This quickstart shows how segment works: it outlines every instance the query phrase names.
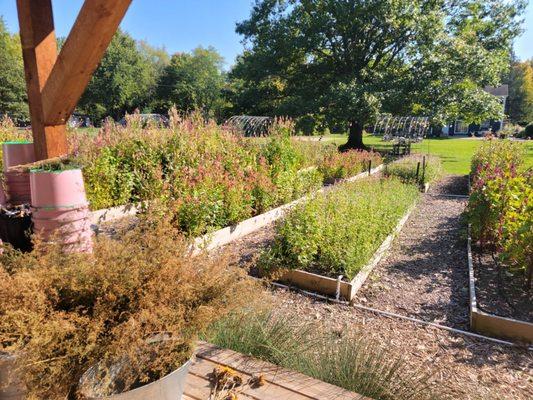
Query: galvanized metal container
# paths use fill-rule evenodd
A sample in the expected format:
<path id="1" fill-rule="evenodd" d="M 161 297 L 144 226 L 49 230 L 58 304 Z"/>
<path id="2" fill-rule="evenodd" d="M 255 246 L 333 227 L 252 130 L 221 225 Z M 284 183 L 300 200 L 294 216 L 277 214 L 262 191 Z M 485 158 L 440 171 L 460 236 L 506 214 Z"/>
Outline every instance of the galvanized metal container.
<path id="1" fill-rule="evenodd" d="M 4 352 L 0 352 L 0 400 L 23 400 L 25 397 L 25 389 L 23 384 L 16 374 L 16 356 Z"/>
<path id="2" fill-rule="evenodd" d="M 82 377 L 80 381 L 80 393 L 86 400 L 177 400 L 181 400 L 184 392 L 186 378 L 192 360 L 188 360 L 183 366 L 169 374 L 159 380 L 129 391 L 114 395 L 105 397 L 98 396 L 96 388 L 98 382 L 94 382 L 96 374 L 96 367 L 89 369 Z"/>

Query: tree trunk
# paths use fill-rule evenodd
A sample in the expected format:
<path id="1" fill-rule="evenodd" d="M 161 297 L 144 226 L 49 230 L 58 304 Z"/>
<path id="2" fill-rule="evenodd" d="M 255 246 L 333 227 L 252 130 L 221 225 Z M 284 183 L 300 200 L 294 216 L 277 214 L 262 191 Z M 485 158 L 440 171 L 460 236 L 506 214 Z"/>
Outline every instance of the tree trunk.
<path id="1" fill-rule="evenodd" d="M 366 146 L 363 143 L 363 124 L 358 121 L 350 121 L 349 134 L 348 141 L 343 145 L 339 147 L 340 151 L 345 151 L 353 149 L 361 150 L 365 150 Z"/>

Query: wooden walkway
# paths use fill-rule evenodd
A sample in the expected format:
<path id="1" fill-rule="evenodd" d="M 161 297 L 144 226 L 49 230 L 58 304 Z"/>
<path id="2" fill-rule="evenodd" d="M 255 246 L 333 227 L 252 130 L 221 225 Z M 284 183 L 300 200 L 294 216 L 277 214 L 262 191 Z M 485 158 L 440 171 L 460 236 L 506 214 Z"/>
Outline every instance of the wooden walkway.
<path id="1" fill-rule="evenodd" d="M 196 356 L 196 360 L 191 367 L 187 379 L 184 400 L 206 400 L 210 399 L 211 388 L 210 377 L 214 369 L 218 367 L 228 367 L 235 371 L 242 378 L 245 383 L 253 376 L 262 376 L 265 381 L 263 386 L 253 389 L 246 384 L 237 389 L 238 400 L 307 400 L 311 399 L 322 400 L 370 400 L 360 395 L 346 390 L 314 379 L 299 373 L 287 370 L 266 362 L 261 361 L 229 350 L 224 350 L 206 343 L 201 343 Z"/>

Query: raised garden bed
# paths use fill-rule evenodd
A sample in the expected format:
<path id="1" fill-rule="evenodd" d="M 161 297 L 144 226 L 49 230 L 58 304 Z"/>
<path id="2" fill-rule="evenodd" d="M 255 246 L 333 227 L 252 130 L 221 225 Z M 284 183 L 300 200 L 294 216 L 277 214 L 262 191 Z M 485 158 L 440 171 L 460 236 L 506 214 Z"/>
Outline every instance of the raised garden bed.
<path id="1" fill-rule="evenodd" d="M 322 194 L 291 211 L 286 218 L 275 226 L 276 233 L 272 247 L 262 253 L 258 265 L 258 273 L 263 276 L 271 276 L 284 283 L 335 298 L 351 301 L 376 264 L 377 265 L 391 245 L 395 236 L 401 229 L 407 220 L 418 198 L 415 186 L 406 185 L 396 180 L 382 180 L 371 179 L 355 184 L 347 184 L 330 193 Z"/>
<path id="2" fill-rule="evenodd" d="M 474 261 L 474 255 L 472 249 L 472 241 L 469 228 L 469 234 L 467 248 L 469 275 L 470 309 L 470 321 L 471 329 L 480 334 L 522 342 L 529 344 L 533 344 L 533 323 L 531 323 L 532 308 L 531 293 L 518 293 L 515 282 L 513 293 L 521 304 L 518 309 L 510 307 L 507 299 L 493 286 L 498 284 L 491 280 L 487 282 L 487 278 L 495 278 L 498 272 L 486 271 L 480 274 L 484 278 L 480 281 L 479 275 L 476 279 L 476 273 L 481 265 Z M 486 254 L 477 254 L 482 258 L 491 257 Z M 476 287 L 477 283 L 483 283 L 483 288 Z M 482 298 L 482 304 L 477 300 Z"/>
<path id="3" fill-rule="evenodd" d="M 533 171 L 527 169 L 523 151 L 517 144 L 509 141 L 488 141 L 482 144 L 472 160 L 470 196 L 467 212 L 469 222 L 468 235 L 468 258 L 470 285 L 470 317 L 472 330 L 483 334 L 533 344 L 533 246 L 533 206 Z M 474 256 L 472 249 L 478 251 Z"/>
<path id="4" fill-rule="evenodd" d="M 292 270 L 285 273 L 280 279 L 281 282 L 294 286 L 298 288 L 315 292 L 341 300 L 352 301 L 358 291 L 363 285 L 373 269 L 383 258 L 392 245 L 395 237 L 401 230 L 409 218 L 414 208 L 414 204 L 398 223 L 394 230 L 384 241 L 369 261 L 352 280 L 348 281 L 341 279 L 335 279 L 301 270 Z"/>
<path id="5" fill-rule="evenodd" d="M 296 200 L 254 217 L 248 219 L 234 225 L 220 229 L 208 234 L 196 238 L 195 243 L 196 249 L 201 249 L 212 250 L 227 244 L 252 233 L 283 217 L 287 211 L 296 205 L 308 199 L 312 195 L 306 195 Z M 91 220 L 94 225 L 98 225 L 124 218 L 133 216 L 141 211 L 141 205 L 128 205 L 91 212 Z M 381 164 L 370 170 L 345 179 L 340 179 L 335 183 L 338 184 L 357 181 L 371 175 L 377 174 L 383 170 L 384 166 Z M 331 189 L 335 185 L 329 185 L 318 190 L 318 193 Z"/>

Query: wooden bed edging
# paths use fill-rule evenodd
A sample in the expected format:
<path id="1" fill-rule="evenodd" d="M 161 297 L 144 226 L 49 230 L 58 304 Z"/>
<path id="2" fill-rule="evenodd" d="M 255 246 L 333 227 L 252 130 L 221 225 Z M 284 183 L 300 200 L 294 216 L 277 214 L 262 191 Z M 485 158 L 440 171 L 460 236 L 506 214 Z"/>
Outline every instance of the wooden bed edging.
<path id="1" fill-rule="evenodd" d="M 401 219 L 391 234 L 388 235 L 369 261 L 350 282 L 348 282 L 300 270 L 291 270 L 285 273 L 280 282 L 317 293 L 335 298 L 337 300 L 344 299 L 351 302 L 377 264 L 383 259 L 385 255 L 392 245 L 394 239 L 401 230 L 409 218 L 415 208 L 418 201 L 416 201 L 409 209 Z"/>
<path id="2" fill-rule="evenodd" d="M 475 278 L 472 254 L 471 237 L 471 225 L 468 226 L 467 251 L 469 278 L 470 321 L 470 326 L 473 331 L 488 336 L 507 339 L 522 342 L 529 344 L 533 344 L 533 323 L 500 316 L 484 312 L 478 308 L 475 285 Z"/>
<path id="3" fill-rule="evenodd" d="M 91 212 L 90 216 L 91 220 L 91 224 L 96 225 L 103 223 L 108 222 L 130 216 L 136 215 L 141 209 L 141 204 L 130 204 L 128 205 L 118 206 L 113 208 L 103 209 Z"/>
<path id="4" fill-rule="evenodd" d="M 243 398 L 249 398 L 269 400 L 274 399 L 287 399 L 340 400 L 372 400 L 361 395 L 308 376 L 296 371 L 286 369 L 271 363 L 227 349 L 223 349 L 205 342 L 198 342 L 195 360 L 191 366 L 190 374 L 206 378 L 213 370 L 211 363 L 227 367 L 246 377 L 255 376 L 263 376 L 266 385 L 253 389 L 244 389 Z M 194 382 L 187 382 L 185 386 L 190 386 Z M 201 364 L 207 364 L 209 361 L 209 367 Z"/>

